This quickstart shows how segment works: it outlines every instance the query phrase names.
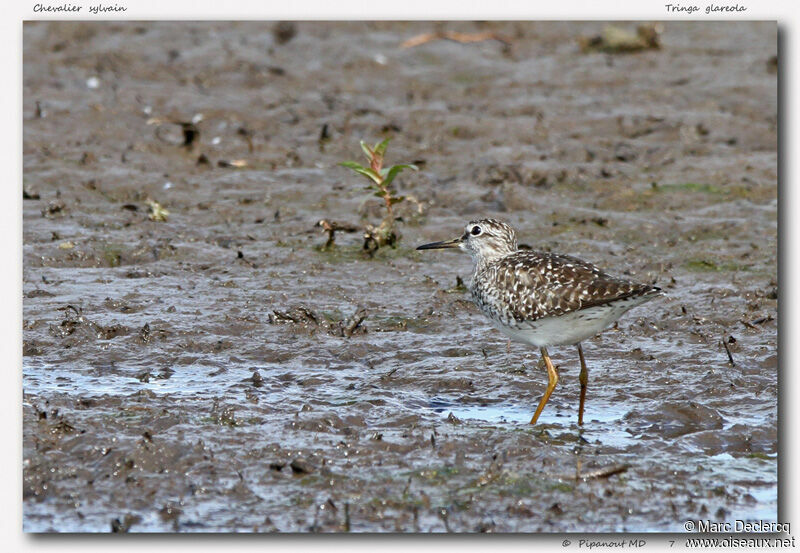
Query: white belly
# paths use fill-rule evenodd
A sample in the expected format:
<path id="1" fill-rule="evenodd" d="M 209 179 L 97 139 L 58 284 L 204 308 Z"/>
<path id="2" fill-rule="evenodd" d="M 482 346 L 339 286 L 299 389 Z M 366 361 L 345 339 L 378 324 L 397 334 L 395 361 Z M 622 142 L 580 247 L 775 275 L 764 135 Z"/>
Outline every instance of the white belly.
<path id="1" fill-rule="evenodd" d="M 520 322 L 516 327 L 508 327 L 496 322 L 495 325 L 512 340 L 539 347 L 577 344 L 611 326 L 624 312 L 652 298 L 649 296 L 642 296 L 619 301 L 609 304 L 588 308 L 572 312 L 559 316 L 547 317 L 533 321 Z"/>

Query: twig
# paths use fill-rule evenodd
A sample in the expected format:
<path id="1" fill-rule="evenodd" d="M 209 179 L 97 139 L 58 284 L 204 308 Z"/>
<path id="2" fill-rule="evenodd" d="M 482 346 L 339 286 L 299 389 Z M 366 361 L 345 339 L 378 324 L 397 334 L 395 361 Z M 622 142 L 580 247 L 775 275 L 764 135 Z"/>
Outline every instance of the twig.
<path id="1" fill-rule="evenodd" d="M 390 378 L 396 371 L 400 369 L 400 367 L 399 366 L 392 369 L 381 377 L 381 379 L 383 379 Z"/>
<path id="2" fill-rule="evenodd" d="M 723 335 L 722 342 L 723 345 L 729 360 L 729 362 L 732 367 L 735 366 L 735 363 L 729 348 L 728 349 L 727 341 Z"/>
<path id="3" fill-rule="evenodd" d="M 556 478 L 568 480 L 568 479 L 581 480 L 585 481 L 590 479 L 599 478 L 606 478 L 627 471 L 630 466 L 629 464 L 616 464 L 585 473 L 581 473 L 579 467 L 575 474 L 567 474 L 555 475 Z"/>
<path id="4" fill-rule="evenodd" d="M 452 531 L 449 525 L 448 517 L 449 513 L 447 507 L 443 507 L 439 509 L 439 514 L 444 524 L 445 528 L 448 533 L 451 533 Z"/>
<path id="5" fill-rule="evenodd" d="M 336 231 L 341 231 L 351 233 L 360 230 L 357 226 L 347 223 L 339 223 L 334 221 L 330 221 L 326 219 L 322 219 L 315 225 L 320 227 L 327 233 L 328 237 L 326 244 L 323 247 L 324 250 L 329 250 L 334 244 Z"/>
<path id="6" fill-rule="evenodd" d="M 773 317 L 770 315 L 766 315 L 753 320 L 749 322 L 742 319 L 740 321 L 745 327 L 752 329 L 758 329 L 755 325 L 759 325 L 773 320 Z"/>
<path id="7" fill-rule="evenodd" d="M 346 321 L 343 329 L 343 333 L 345 337 L 350 337 L 353 333 L 359 326 L 367 316 L 367 312 L 365 308 L 359 307 L 353 315 Z"/>
<path id="8" fill-rule="evenodd" d="M 586 480 L 596 478 L 606 478 L 627 471 L 630 465 L 626 464 L 617 464 L 619 465 L 614 465 L 586 473 L 579 474 L 579 479 Z"/>
<path id="9" fill-rule="evenodd" d="M 409 48 L 418 46 L 436 40 L 449 40 L 461 43 L 468 43 L 479 42 L 489 40 L 496 40 L 508 47 L 512 45 L 511 40 L 498 33 L 491 31 L 487 31 L 476 33 L 463 33 L 452 31 L 437 31 L 417 35 L 408 39 L 401 44 L 401 48 Z"/>
<path id="10" fill-rule="evenodd" d="M 767 315 L 759 318 L 752 321 L 751 322 L 750 324 L 755 325 L 761 324 L 770 321 L 774 319 L 771 315 Z"/>

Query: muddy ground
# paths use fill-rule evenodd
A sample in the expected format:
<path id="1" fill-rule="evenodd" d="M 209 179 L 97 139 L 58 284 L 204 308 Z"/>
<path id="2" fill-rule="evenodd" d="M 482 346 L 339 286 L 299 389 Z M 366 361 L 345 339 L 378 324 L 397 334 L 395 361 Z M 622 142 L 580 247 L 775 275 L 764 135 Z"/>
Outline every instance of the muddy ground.
<path id="1" fill-rule="evenodd" d="M 23 529 L 34 532 L 185 531 L 524 532 L 683 531 L 684 520 L 777 519 L 777 121 L 776 24 L 665 22 L 659 49 L 635 53 L 581 52 L 578 39 L 602 33 L 605 23 L 446 23 L 439 28 L 470 33 L 496 31 L 511 43 L 437 41 L 401 49 L 403 40 L 438 28 L 434 23 L 304 23 L 276 30 L 273 23 L 33 23 L 24 25 Z M 487 215 L 503 218 L 519 229 L 520 241 L 533 247 L 578 255 L 619 274 L 660 285 L 669 294 L 627 314 L 618 325 L 584 344 L 590 375 L 585 426 L 577 428 L 578 360 L 574 347 L 550 349 L 562 379 L 536 427 L 527 423 L 547 383 L 536 350 L 506 341 L 471 304 L 456 280 L 470 277 L 470 259 L 454 251 L 414 251 L 420 243 L 454 237 L 469 219 Z M 421 170 L 399 176 L 399 247 L 364 255 L 360 233 L 339 233 L 329 252 L 318 219 L 363 226 L 380 222 L 383 207 L 340 162 L 361 157 L 358 141 L 391 137 L 388 162 L 415 162 Z M 199 135 L 186 147 L 180 125 L 195 120 Z M 150 200 L 169 211 L 166 220 L 151 220 Z M 362 307 L 367 315 L 357 327 L 352 317 Z"/>

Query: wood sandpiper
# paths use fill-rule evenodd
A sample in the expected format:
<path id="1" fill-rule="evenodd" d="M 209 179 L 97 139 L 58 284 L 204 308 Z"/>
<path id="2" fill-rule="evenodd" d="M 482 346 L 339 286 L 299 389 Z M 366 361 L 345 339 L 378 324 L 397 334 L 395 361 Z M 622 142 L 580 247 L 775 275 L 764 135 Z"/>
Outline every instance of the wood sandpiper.
<path id="1" fill-rule="evenodd" d="M 609 275 L 592 264 L 567 255 L 518 249 L 515 231 L 506 223 L 491 218 L 468 222 L 462 236 L 451 240 L 420 245 L 417 250 L 458 248 L 469 253 L 475 263 L 469 289 L 476 304 L 497 328 L 513 340 L 539 347 L 548 373 L 548 386 L 530 422 L 535 424 L 558 381 L 558 374 L 547 352 L 547 346 L 577 345 L 581 366 L 578 424 L 582 426 L 588 375 L 581 342 L 609 327 L 627 311 L 661 294 L 660 288 Z"/>

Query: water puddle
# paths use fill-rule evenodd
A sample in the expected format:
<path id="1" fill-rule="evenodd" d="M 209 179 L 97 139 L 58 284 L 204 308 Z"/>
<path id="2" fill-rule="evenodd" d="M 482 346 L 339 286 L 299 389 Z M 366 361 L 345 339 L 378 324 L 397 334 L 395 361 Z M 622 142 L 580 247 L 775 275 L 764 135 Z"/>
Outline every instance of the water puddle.
<path id="1" fill-rule="evenodd" d="M 530 427 L 530 421 L 535 407 L 501 403 L 478 405 L 466 405 L 448 401 L 441 398 L 435 398 L 430 401 L 429 408 L 446 420 L 451 414 L 459 419 L 467 421 L 478 421 L 498 425 L 519 426 Z M 593 405 L 591 417 L 586 417 L 580 436 L 588 442 L 616 448 L 622 448 L 636 443 L 636 437 L 624 429 L 623 417 L 626 413 L 623 409 Z M 556 430 L 560 427 L 567 429 L 577 429 L 577 413 L 562 414 L 552 405 L 548 404 L 539 417 L 537 425 Z"/>

